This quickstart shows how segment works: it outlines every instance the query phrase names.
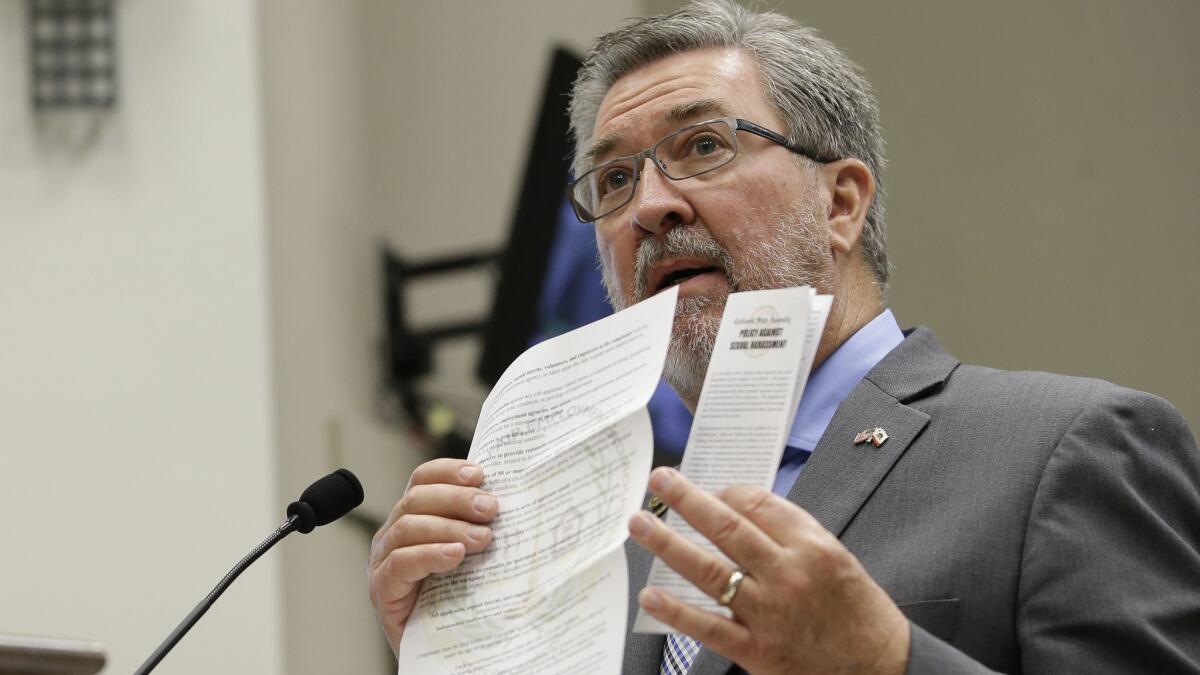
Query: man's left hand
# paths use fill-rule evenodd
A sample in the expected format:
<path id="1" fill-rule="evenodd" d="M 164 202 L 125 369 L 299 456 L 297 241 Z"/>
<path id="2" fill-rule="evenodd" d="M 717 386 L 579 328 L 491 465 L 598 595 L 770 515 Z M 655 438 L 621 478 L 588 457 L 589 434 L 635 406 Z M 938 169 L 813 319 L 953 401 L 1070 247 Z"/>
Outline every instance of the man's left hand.
<path id="1" fill-rule="evenodd" d="M 728 618 L 686 604 L 660 589 L 648 587 L 639 594 L 639 603 L 648 613 L 753 673 L 872 673 L 901 675 L 905 669 L 911 635 L 908 620 L 850 552 L 805 510 L 763 489 L 735 485 L 714 496 L 706 492 L 672 469 L 658 468 L 651 474 L 651 491 L 715 545 L 747 574 L 729 605 L 734 617 Z M 720 598 L 734 570 L 726 561 L 694 544 L 643 510 L 629 521 L 632 538 L 710 596 Z"/>

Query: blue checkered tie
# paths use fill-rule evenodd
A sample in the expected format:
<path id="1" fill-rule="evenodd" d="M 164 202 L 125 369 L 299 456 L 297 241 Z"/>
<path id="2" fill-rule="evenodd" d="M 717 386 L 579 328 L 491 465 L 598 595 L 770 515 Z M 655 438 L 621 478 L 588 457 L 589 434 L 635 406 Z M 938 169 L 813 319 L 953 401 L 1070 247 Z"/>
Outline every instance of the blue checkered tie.
<path id="1" fill-rule="evenodd" d="M 685 675 L 701 648 L 701 643 L 686 635 L 673 633 L 668 635 L 664 648 L 662 661 L 660 669 L 660 675 Z"/>

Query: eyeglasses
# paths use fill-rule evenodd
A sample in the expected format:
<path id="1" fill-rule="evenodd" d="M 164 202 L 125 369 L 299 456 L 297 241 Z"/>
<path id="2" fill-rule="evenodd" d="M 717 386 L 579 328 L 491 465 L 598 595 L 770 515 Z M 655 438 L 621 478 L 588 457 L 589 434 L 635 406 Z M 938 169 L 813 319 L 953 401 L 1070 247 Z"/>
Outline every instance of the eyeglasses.
<path id="1" fill-rule="evenodd" d="M 617 158 L 592 168 L 568 186 L 568 195 L 577 216 L 582 222 L 593 222 L 610 214 L 624 206 L 632 200 L 640 175 L 640 169 L 647 157 L 671 180 L 682 180 L 710 172 L 729 164 L 738 154 L 737 132 L 743 131 L 765 138 L 805 157 L 823 162 L 811 153 L 791 143 L 780 134 L 740 118 L 726 117 L 687 126 L 672 133 L 638 154 Z"/>

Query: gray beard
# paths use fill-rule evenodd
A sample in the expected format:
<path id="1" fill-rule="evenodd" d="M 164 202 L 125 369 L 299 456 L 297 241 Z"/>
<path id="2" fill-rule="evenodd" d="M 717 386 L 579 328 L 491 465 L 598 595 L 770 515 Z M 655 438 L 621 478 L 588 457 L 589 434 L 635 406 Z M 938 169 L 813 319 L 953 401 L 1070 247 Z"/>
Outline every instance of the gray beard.
<path id="1" fill-rule="evenodd" d="M 764 219 L 775 223 L 765 237 L 752 242 L 742 231 L 735 234 L 738 255 L 734 256 L 717 242 L 704 227 L 672 227 L 664 237 L 648 236 L 642 240 L 637 249 L 633 298 L 623 298 L 610 270 L 602 266 L 603 279 L 610 302 L 618 311 L 653 294 L 656 290 L 647 287 L 650 271 L 657 262 L 668 257 L 693 258 L 724 271 L 731 292 L 802 286 L 811 286 L 826 294 L 833 286 L 833 266 L 827 229 L 817 227 L 815 203 L 796 202 L 787 213 L 763 213 Z M 677 305 L 671 341 L 663 376 L 692 410 L 697 406 L 727 297 L 698 296 L 680 299 Z"/>

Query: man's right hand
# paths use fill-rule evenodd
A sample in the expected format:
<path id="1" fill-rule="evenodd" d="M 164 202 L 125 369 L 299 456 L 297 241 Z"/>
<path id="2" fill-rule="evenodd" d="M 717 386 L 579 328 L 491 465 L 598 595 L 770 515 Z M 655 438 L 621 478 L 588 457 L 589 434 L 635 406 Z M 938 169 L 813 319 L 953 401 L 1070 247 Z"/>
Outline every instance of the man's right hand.
<path id="1" fill-rule="evenodd" d="M 419 466 L 412 475 L 404 495 L 392 510 L 387 521 L 374 536 L 367 567 L 368 583 L 370 598 L 393 651 L 397 653 L 405 627 L 415 605 L 422 581 L 431 574 L 452 570 L 462 562 L 466 554 L 482 551 L 492 540 L 492 530 L 484 524 L 491 522 L 498 510 L 497 498 L 479 489 L 484 477 L 481 468 L 464 460 L 450 459 L 435 459 Z"/>

